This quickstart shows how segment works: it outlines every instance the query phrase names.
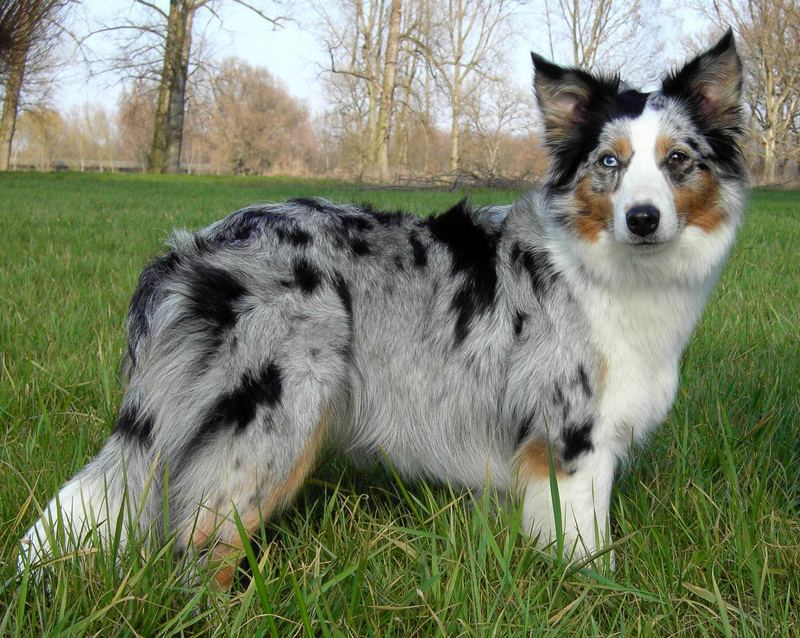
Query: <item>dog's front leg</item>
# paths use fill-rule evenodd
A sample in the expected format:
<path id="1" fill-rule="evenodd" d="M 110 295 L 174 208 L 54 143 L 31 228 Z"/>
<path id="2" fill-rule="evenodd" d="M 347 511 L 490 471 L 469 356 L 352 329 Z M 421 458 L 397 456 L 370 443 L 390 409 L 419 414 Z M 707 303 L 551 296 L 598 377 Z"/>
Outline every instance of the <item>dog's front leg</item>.
<path id="1" fill-rule="evenodd" d="M 563 547 L 562 552 L 565 558 L 574 562 L 579 562 L 599 552 L 605 546 L 611 542 L 609 532 L 609 507 L 616 460 L 611 450 L 599 448 L 587 453 L 568 465 L 559 462 L 549 455 L 545 446 L 541 445 L 538 450 L 530 448 L 520 462 L 518 479 L 523 501 L 522 522 L 525 530 L 543 546 Z M 554 515 L 560 509 L 560 517 Z M 610 563 L 613 569 L 613 553 Z"/>

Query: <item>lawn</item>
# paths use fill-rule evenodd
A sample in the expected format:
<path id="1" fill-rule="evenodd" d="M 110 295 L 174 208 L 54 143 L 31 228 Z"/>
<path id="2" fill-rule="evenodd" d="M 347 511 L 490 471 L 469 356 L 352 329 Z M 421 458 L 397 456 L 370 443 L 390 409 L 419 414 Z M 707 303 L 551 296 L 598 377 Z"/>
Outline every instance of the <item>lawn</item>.
<path id="1" fill-rule="evenodd" d="M 173 548 L 133 548 L 118 559 L 98 554 L 88 561 L 67 557 L 54 563 L 50 591 L 15 575 L 16 541 L 34 520 L 37 509 L 99 448 L 112 426 L 121 394 L 116 375 L 124 346 L 123 321 L 140 269 L 160 248 L 172 227 L 198 228 L 245 204 L 311 194 L 421 213 L 443 210 L 463 196 L 462 192 L 367 190 L 338 182 L 285 179 L 0 173 L 0 635 L 49 635 L 500 636 L 669 636 L 800 636 L 800 192 L 754 192 L 737 246 L 683 361 L 681 391 L 670 417 L 644 449 L 637 450 L 617 482 L 612 505 L 617 567 L 613 574 L 573 568 L 535 550 L 520 533 L 518 516 L 438 486 L 405 485 L 383 469 L 356 472 L 337 459 L 327 459 L 289 512 L 263 529 L 251 561 L 259 563 L 228 594 L 184 585 L 187 566 L 173 555 Z M 508 191 L 473 191 L 468 194 L 478 203 L 509 202 L 519 193 Z"/>

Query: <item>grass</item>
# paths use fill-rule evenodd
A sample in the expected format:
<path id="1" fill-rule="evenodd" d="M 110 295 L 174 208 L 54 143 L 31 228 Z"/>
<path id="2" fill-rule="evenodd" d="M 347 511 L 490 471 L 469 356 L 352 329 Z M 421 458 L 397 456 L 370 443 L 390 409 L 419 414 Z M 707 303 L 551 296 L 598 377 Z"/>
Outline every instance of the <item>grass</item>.
<path id="1" fill-rule="evenodd" d="M 230 594 L 184 585 L 185 564 L 175 558 L 172 548 L 130 548 L 117 562 L 102 553 L 83 561 L 67 556 L 54 563 L 50 592 L 15 575 L 16 541 L 34 520 L 36 510 L 99 448 L 112 425 L 121 393 L 115 375 L 124 345 L 123 320 L 140 268 L 158 251 L 172 226 L 197 228 L 251 202 L 314 194 L 424 213 L 456 202 L 461 193 L 369 190 L 331 181 L 59 174 L 1 174 L 0 179 L 0 617 L 0 635 L 71 635 L 476 636 L 543 635 L 576 636 L 792 636 L 800 634 L 800 291 L 800 192 L 754 192 L 738 245 L 685 356 L 680 394 L 670 418 L 643 450 L 638 450 L 616 484 L 612 508 L 618 567 L 612 575 L 568 567 L 535 550 L 520 533 L 516 513 L 489 514 L 490 507 L 443 488 L 405 485 L 383 470 L 357 472 L 333 458 L 318 470 L 292 510 L 263 529 L 249 558 L 251 578 L 243 577 Z M 469 193 L 476 202 L 510 202 L 518 193 L 482 191 Z"/>

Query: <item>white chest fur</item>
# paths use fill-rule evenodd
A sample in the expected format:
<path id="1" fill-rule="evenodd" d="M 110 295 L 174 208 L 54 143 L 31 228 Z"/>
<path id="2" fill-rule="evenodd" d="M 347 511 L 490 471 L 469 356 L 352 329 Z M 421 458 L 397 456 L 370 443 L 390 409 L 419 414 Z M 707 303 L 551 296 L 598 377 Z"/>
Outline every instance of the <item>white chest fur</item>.
<path id="1" fill-rule="evenodd" d="M 677 287 L 661 288 L 643 287 L 612 290 L 586 286 L 581 299 L 592 333 L 592 339 L 600 357 L 599 363 L 604 379 L 599 408 L 597 437 L 607 437 L 609 444 L 622 455 L 629 444 L 640 441 L 664 420 L 674 400 L 678 384 L 679 359 L 703 307 L 706 295 L 702 289 Z"/>
<path id="2" fill-rule="evenodd" d="M 632 258 L 629 247 L 616 244 L 609 235 L 602 236 L 595 244 L 585 245 L 561 236 L 552 242 L 551 249 L 587 318 L 592 342 L 598 354 L 603 383 L 595 439 L 604 439 L 622 457 L 631 443 L 640 441 L 664 420 L 674 400 L 678 385 L 678 372 L 680 358 L 719 274 L 722 264 L 733 239 L 735 225 L 724 226 L 715 233 L 706 233 L 694 228 L 686 228 L 678 241 L 659 252 Z"/>

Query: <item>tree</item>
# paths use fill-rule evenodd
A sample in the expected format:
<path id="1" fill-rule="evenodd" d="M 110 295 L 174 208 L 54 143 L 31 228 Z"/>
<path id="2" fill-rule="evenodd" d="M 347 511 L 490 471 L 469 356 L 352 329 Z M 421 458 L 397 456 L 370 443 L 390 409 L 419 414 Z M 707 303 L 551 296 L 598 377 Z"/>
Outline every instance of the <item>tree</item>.
<path id="1" fill-rule="evenodd" d="M 491 182 L 504 174 L 510 174 L 509 166 L 503 166 L 504 152 L 508 150 L 508 141 L 510 137 L 523 135 L 533 127 L 534 115 L 533 99 L 529 92 L 523 92 L 510 86 L 504 73 L 481 92 L 475 92 L 475 98 L 465 107 L 465 124 L 476 152 L 471 163 L 475 174 L 485 180 Z"/>
<path id="2" fill-rule="evenodd" d="M 591 71 L 622 70 L 627 78 L 637 78 L 650 72 L 649 63 L 660 49 L 659 40 L 652 31 L 651 26 L 645 19 L 645 13 L 656 13 L 646 0 L 545 0 L 543 17 L 547 25 L 550 59 L 564 58 L 571 64 Z"/>
<path id="3" fill-rule="evenodd" d="M 201 10 L 206 14 L 207 19 L 220 19 L 220 9 L 225 4 L 235 4 L 246 8 L 261 19 L 276 27 L 288 18 L 269 16 L 257 3 L 244 0 L 170 0 L 168 10 L 164 10 L 150 0 L 132 0 L 132 5 L 140 10 L 132 17 L 129 12 L 115 24 L 98 29 L 92 35 L 113 31 L 125 33 L 120 43 L 119 54 L 106 62 L 109 69 L 126 73 L 129 79 L 139 81 L 156 80 L 158 84 L 152 141 L 147 161 L 149 172 L 178 172 L 180 168 L 189 81 L 192 73 L 191 68 L 194 58 L 195 68 L 199 67 L 193 35 Z"/>
<path id="4" fill-rule="evenodd" d="M 137 80 L 128 83 L 120 93 L 117 104 L 117 157 L 122 160 L 136 163 L 145 168 L 152 144 L 157 84 L 143 80 Z"/>
<path id="5" fill-rule="evenodd" d="M 153 142 L 148 160 L 148 169 L 153 172 L 179 172 L 185 110 L 185 97 L 191 47 L 192 25 L 196 11 L 207 3 L 207 0 L 170 0 L 169 12 L 166 16 L 166 33 L 163 63 L 156 105 Z"/>
<path id="6" fill-rule="evenodd" d="M 40 60 L 47 55 L 62 32 L 61 22 L 72 0 L 0 0 L 0 71 L 3 75 L 4 87 L 2 114 L 0 118 L 0 170 L 8 170 L 22 91 L 28 69 L 33 60 Z"/>
<path id="7" fill-rule="evenodd" d="M 397 69 L 400 37 L 401 0 L 391 0 L 389 12 L 385 54 L 383 64 L 382 80 L 378 113 L 376 131 L 375 158 L 378 165 L 378 173 L 381 180 L 389 180 L 389 158 L 390 126 L 394 103 L 394 94 L 396 86 Z"/>
<path id="8" fill-rule="evenodd" d="M 323 69 L 329 76 L 328 92 L 337 112 L 341 134 L 347 137 L 352 147 L 354 131 L 361 140 L 356 146 L 359 154 L 360 173 L 366 172 L 382 180 L 390 178 L 390 154 L 392 127 L 396 114 L 398 80 L 409 67 L 408 56 L 415 53 L 407 44 L 418 40 L 419 21 L 415 10 L 419 3 L 395 0 L 339 0 L 336 4 L 317 4 L 318 29 L 328 51 L 330 63 Z"/>
<path id="9" fill-rule="evenodd" d="M 800 66 L 796 58 L 800 45 L 800 2 L 796 0 L 718 0 L 711 9 L 704 3 L 697 6 L 720 30 L 730 24 L 737 35 L 737 47 L 743 60 L 747 76 L 745 84 L 745 100 L 752 116 L 751 134 L 760 151 L 760 180 L 768 185 L 779 180 L 782 169 L 791 161 L 800 159 L 797 134 L 800 115 Z"/>
<path id="10" fill-rule="evenodd" d="M 21 114 L 18 129 L 18 149 L 14 152 L 19 156 L 16 163 L 34 167 L 39 170 L 46 170 L 52 168 L 54 159 L 56 159 L 56 152 L 63 130 L 64 123 L 62 117 L 57 111 L 47 108 L 32 108 Z"/>
<path id="11" fill-rule="evenodd" d="M 213 100 L 207 131 L 211 160 L 225 172 L 234 174 L 307 173 L 312 165 L 315 145 L 313 128 L 307 110 L 290 96 L 265 69 L 252 66 L 236 58 L 230 58 L 221 65 L 220 71 L 213 78 Z"/>
<path id="12" fill-rule="evenodd" d="M 511 13 L 513 5 L 512 0 L 448 0 L 433 6 L 439 12 L 431 25 L 436 34 L 431 39 L 430 59 L 438 70 L 437 79 L 447 96 L 450 113 L 450 171 L 456 175 L 460 168 L 459 137 L 464 104 L 473 98 L 475 92 L 480 90 L 482 84 L 478 79 L 493 79 L 492 69 L 500 64 L 502 47 L 499 42 Z"/>
<path id="13" fill-rule="evenodd" d="M 101 170 L 106 166 L 110 167 L 114 158 L 115 150 L 116 132 L 113 125 L 113 118 L 102 105 L 85 103 L 79 106 L 74 106 L 65 114 L 61 114 L 61 132 L 58 143 L 55 149 L 57 158 L 68 160 L 78 160 L 79 170 L 84 171 L 87 167 L 87 159 L 93 163 L 98 162 Z"/>

